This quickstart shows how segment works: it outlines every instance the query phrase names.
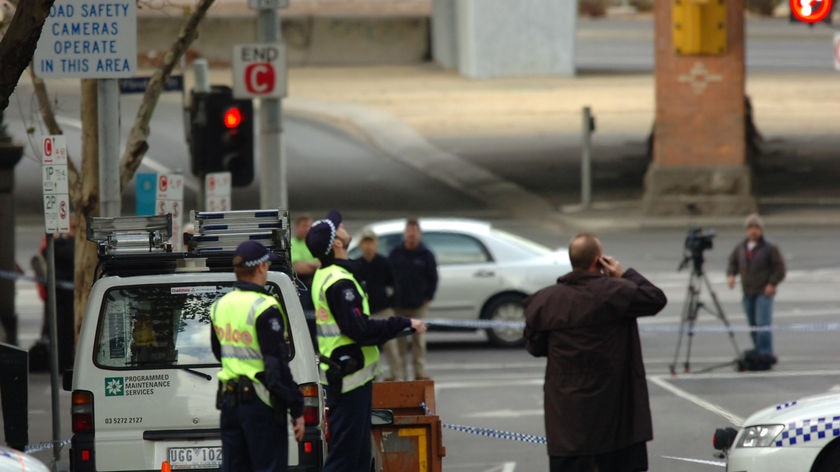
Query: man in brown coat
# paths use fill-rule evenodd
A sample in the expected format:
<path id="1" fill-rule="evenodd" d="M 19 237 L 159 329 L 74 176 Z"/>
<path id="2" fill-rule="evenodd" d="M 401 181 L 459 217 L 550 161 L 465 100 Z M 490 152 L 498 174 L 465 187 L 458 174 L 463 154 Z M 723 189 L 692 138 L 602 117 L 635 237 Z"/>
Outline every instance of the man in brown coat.
<path id="1" fill-rule="evenodd" d="M 619 261 L 604 255 L 600 241 L 593 234 L 580 234 L 573 239 L 568 249 L 573 271 L 560 277 L 555 285 L 547 287 L 525 300 L 527 349 L 533 356 L 548 356 L 544 389 L 545 424 L 551 472 L 631 472 L 648 470 L 646 442 L 652 439 L 652 426 L 647 387 L 636 318 L 657 314 L 667 303 L 664 293 L 633 269 L 623 270 Z"/>

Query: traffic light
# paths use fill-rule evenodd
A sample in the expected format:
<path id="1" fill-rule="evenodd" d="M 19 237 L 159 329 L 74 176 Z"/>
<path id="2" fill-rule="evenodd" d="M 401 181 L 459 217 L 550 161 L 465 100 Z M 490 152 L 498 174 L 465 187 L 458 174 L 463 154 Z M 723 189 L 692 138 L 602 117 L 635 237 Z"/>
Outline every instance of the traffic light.
<path id="1" fill-rule="evenodd" d="M 233 99 L 231 88 L 224 86 L 212 86 L 209 92 L 191 91 L 190 124 L 190 139 L 191 169 L 193 174 L 200 176 L 213 172 L 231 171 L 232 186 L 246 186 L 252 182 L 254 177 L 253 134 L 253 106 L 251 100 Z"/>

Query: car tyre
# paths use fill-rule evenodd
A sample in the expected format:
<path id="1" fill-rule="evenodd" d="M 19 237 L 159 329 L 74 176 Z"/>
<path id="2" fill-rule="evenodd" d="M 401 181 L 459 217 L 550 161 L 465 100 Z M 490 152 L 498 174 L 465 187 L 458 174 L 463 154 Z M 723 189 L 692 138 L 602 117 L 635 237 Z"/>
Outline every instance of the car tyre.
<path id="1" fill-rule="evenodd" d="M 482 320 L 524 322 L 524 307 L 522 303 L 525 297 L 518 294 L 507 294 L 496 297 L 487 303 L 481 315 Z M 525 343 L 522 329 L 508 328 L 487 328 L 486 333 L 491 344 L 498 347 L 522 347 Z"/>
<path id="2" fill-rule="evenodd" d="M 827 447 L 820 455 L 816 465 L 813 470 L 815 472 L 834 472 L 840 470 L 840 442 L 835 441 Z"/>

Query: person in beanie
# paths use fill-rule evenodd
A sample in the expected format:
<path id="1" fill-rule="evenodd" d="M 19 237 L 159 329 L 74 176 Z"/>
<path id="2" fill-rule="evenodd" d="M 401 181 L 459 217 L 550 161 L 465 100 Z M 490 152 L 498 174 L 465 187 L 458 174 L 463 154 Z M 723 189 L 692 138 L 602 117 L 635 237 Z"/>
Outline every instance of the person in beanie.
<path id="1" fill-rule="evenodd" d="M 763 237 L 764 224 L 758 214 L 751 214 L 745 219 L 746 238 L 735 247 L 729 257 L 727 271 L 727 281 L 730 288 L 735 289 L 736 277 L 740 276 L 743 295 L 742 302 L 750 327 L 770 328 L 772 324 L 773 301 L 777 291 L 777 286 L 785 277 L 786 272 L 784 260 L 777 246 Z M 770 358 L 771 363 L 775 363 L 772 340 L 772 334 L 769 330 L 751 331 L 751 336 L 755 352 Z"/>
<path id="2" fill-rule="evenodd" d="M 346 256 L 351 237 L 342 223 L 341 214 L 333 209 L 322 219 L 313 224 L 306 236 L 307 247 L 322 264 L 313 277 L 312 295 L 316 313 L 317 336 L 322 368 L 328 389 L 327 402 L 329 409 L 327 420 L 329 427 L 328 452 L 324 472 L 352 472 L 369 470 L 371 461 L 370 418 L 372 407 L 372 382 L 378 371 L 379 350 L 377 346 L 407 330 L 422 333 L 427 329 L 420 320 L 398 317 L 381 320 L 371 319 L 367 295 L 352 272 L 352 264 Z"/>
<path id="3" fill-rule="evenodd" d="M 270 262 L 274 261 L 274 255 L 258 241 L 245 241 L 237 247 L 233 261 L 236 280 L 233 290 L 214 302 L 211 308 L 211 344 L 214 355 L 221 361 L 217 407 L 221 410 L 220 424 L 222 444 L 222 472 L 254 471 L 277 472 L 288 470 L 288 437 L 286 421 L 288 411 L 296 441 L 300 441 L 304 435 L 303 396 L 292 377 L 284 334 L 284 315 L 279 301 L 265 290 Z"/>

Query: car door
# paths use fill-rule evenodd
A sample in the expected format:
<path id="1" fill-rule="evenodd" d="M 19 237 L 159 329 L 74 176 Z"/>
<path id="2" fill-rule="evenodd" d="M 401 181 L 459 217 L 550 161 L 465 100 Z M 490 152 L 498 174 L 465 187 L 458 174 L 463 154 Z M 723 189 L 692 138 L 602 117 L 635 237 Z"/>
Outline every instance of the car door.
<path id="1" fill-rule="evenodd" d="M 466 233 L 437 231 L 424 231 L 422 241 L 434 253 L 438 266 L 439 281 L 436 295 L 430 306 L 429 317 L 465 319 L 477 319 L 482 305 L 491 296 L 502 289 L 502 280 L 492 256 L 486 246 L 477 238 Z"/>

